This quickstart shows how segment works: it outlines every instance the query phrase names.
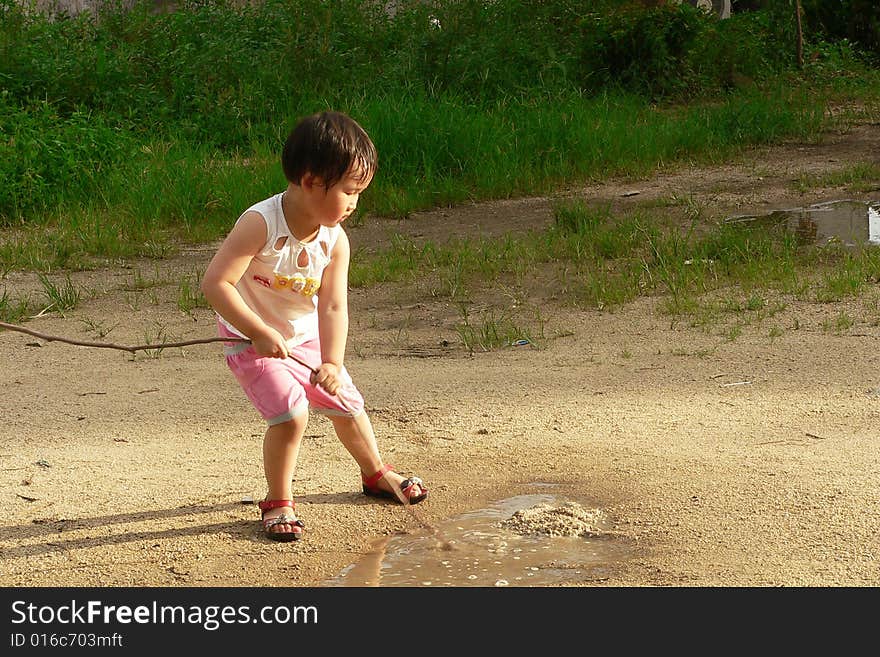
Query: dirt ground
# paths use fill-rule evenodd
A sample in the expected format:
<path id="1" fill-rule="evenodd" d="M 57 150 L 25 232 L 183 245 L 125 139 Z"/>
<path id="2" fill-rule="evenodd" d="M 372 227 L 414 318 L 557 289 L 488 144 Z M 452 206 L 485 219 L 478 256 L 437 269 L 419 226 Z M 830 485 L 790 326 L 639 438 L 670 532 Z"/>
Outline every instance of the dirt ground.
<path id="1" fill-rule="evenodd" d="M 844 303 L 821 304 L 792 300 L 772 321 L 783 333 L 771 338 L 769 323 L 755 321 L 730 341 L 724 327 L 698 328 L 659 312 L 657 298 L 645 298 L 610 311 L 578 310 L 541 298 L 545 341 L 469 355 L 454 327 L 462 318 L 454 302 L 417 289 L 385 284 L 350 294 L 351 326 L 347 364 L 365 397 L 386 461 L 425 480 L 431 495 L 414 516 L 404 508 L 361 496 L 358 471 L 323 417 L 312 416 L 294 486 L 307 537 L 297 543 L 277 544 L 263 539 L 255 506 L 241 502 L 265 494 L 259 448 L 264 427 L 227 371 L 218 344 L 164 350 L 158 357 L 45 342 L 17 332 L 0 331 L 0 414 L 0 586 L 319 586 L 362 558 L 378 538 L 400 532 L 422 532 L 460 514 L 551 484 L 558 498 L 599 509 L 611 521 L 605 539 L 619 547 L 620 556 L 599 568 L 582 567 L 562 585 L 627 587 L 880 586 L 880 388 L 877 292 Z M 620 207 L 675 197 L 699 204 L 714 217 L 792 207 L 841 198 L 878 198 L 880 190 L 856 196 L 840 188 L 795 192 L 794 180 L 863 162 L 880 163 L 880 125 L 872 124 L 829 135 L 819 143 L 762 148 L 729 165 L 664 173 L 648 179 L 590 186 L 568 194 Z M 89 297 L 65 316 L 50 312 L 25 324 L 44 333 L 89 341 L 111 328 L 104 340 L 126 345 L 147 344 L 161 332 L 180 341 L 214 336 L 213 314 L 203 307 L 186 314 L 178 309 L 179 281 L 203 270 L 214 248 L 207 245 L 162 262 L 125 262 L 112 269 L 72 274 Z M 551 198 L 529 198 L 436 210 L 400 220 L 369 218 L 349 230 L 354 248 L 371 249 L 397 231 L 415 240 L 500 234 L 549 224 Z M 1 282 L 12 295 L 39 290 L 35 276 L 12 272 Z M 856 321 L 844 331 L 827 330 L 843 310 Z"/>

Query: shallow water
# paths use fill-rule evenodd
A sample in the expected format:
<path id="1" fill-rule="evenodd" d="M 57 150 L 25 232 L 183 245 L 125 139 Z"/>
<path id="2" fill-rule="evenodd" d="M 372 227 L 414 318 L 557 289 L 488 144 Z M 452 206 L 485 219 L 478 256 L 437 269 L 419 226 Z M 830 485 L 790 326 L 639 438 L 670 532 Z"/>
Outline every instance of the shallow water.
<path id="1" fill-rule="evenodd" d="M 499 524 L 519 510 L 527 509 L 542 503 L 556 506 L 565 502 L 547 493 L 506 498 L 487 508 L 475 510 L 438 524 L 440 531 L 452 548 L 443 550 L 435 535 L 426 532 L 378 538 L 368 553 L 322 585 L 348 587 L 379 586 L 438 587 L 543 586 L 601 580 L 609 565 L 628 556 L 628 550 L 601 534 L 587 537 L 551 537 L 544 535 L 524 536 L 502 528 Z"/>
<path id="2" fill-rule="evenodd" d="M 801 208 L 779 210 L 760 215 L 738 215 L 726 219 L 724 223 L 742 223 L 763 226 L 783 226 L 792 231 L 802 244 L 825 244 L 836 241 L 851 247 L 862 245 L 880 245 L 880 202 L 874 201 L 837 200 Z"/>

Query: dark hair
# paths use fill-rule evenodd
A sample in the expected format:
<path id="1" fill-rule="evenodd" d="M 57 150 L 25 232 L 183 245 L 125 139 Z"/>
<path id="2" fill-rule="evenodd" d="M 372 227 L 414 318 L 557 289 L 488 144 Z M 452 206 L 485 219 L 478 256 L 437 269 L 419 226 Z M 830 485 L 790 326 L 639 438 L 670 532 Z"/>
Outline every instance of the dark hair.
<path id="1" fill-rule="evenodd" d="M 304 175 L 308 173 L 321 178 L 327 188 L 338 182 L 351 170 L 356 173 L 365 181 L 376 171 L 378 160 L 376 148 L 367 133 L 355 120 L 340 112 L 325 111 L 301 119 L 289 135 L 282 150 L 281 161 L 287 181 L 298 184 Z"/>

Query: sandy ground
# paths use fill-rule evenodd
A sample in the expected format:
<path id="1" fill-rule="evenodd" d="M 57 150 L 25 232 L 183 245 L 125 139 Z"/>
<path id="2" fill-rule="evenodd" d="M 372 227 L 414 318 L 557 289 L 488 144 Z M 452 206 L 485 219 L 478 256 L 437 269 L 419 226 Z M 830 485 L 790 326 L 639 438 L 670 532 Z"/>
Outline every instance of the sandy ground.
<path id="1" fill-rule="evenodd" d="M 551 484 L 559 499 L 602 511 L 617 556 L 601 567 L 572 570 L 567 586 L 877 586 L 880 582 L 880 389 L 877 291 L 844 303 L 818 304 L 792 300 L 772 321 L 783 333 L 771 338 L 769 322 L 754 322 L 729 341 L 725 327 L 695 328 L 659 312 L 657 298 L 645 298 L 611 311 L 577 310 L 540 298 L 546 338 L 538 344 L 472 354 L 463 349 L 454 325 L 462 318 L 455 304 L 416 288 L 391 285 L 352 291 L 348 366 L 364 394 L 387 462 L 426 480 L 431 496 L 416 513 L 362 496 L 357 468 L 320 415 L 311 419 L 294 486 L 307 538 L 291 545 L 268 542 L 260 535 L 256 507 L 241 502 L 265 494 L 259 451 L 263 425 L 226 370 L 218 344 L 166 350 L 157 357 L 44 342 L 16 332 L 0 332 L 0 415 L 0 586 L 319 586 L 365 556 L 379 536 L 423 532 L 463 513 Z M 755 151 L 736 163 L 569 191 L 571 195 L 622 206 L 678 196 L 710 208 L 716 217 L 798 206 L 844 197 L 877 198 L 828 188 L 798 194 L 791 183 L 804 173 L 822 173 L 860 162 L 880 163 L 880 125 L 862 125 L 814 144 L 791 144 Z M 112 269 L 72 274 L 89 298 L 63 317 L 51 312 L 26 323 L 33 330 L 88 341 L 112 327 L 105 340 L 127 345 L 149 343 L 162 329 L 168 337 L 184 340 L 214 336 L 213 317 L 204 307 L 187 314 L 177 309 L 178 282 L 203 270 L 213 250 L 205 246 L 162 262 L 126 262 Z M 546 225 L 551 220 L 550 199 L 536 198 L 443 209 L 397 221 L 368 218 L 349 231 L 355 248 L 371 249 L 396 231 L 416 241 L 454 235 L 486 236 Z M 34 276 L 12 272 L 1 282 L 11 295 L 39 290 Z M 846 331 L 827 330 L 843 310 L 856 320 Z M 482 293 L 502 305 L 507 288 Z"/>

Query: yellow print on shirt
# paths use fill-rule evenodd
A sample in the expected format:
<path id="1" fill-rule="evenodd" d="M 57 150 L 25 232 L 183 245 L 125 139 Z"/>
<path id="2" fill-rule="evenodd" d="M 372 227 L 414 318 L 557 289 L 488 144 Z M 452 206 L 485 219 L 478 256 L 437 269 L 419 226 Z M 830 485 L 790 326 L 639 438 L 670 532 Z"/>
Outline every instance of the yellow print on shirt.
<path id="1" fill-rule="evenodd" d="M 299 273 L 296 273 L 291 277 L 290 282 L 290 287 L 293 292 L 302 292 L 305 286 L 306 282 L 306 277 Z"/>
<path id="2" fill-rule="evenodd" d="M 312 278 L 306 278 L 304 286 L 301 293 L 306 296 L 313 296 L 318 290 L 320 286 L 320 282 L 316 279 Z"/>
<path id="3" fill-rule="evenodd" d="M 320 280 L 310 277 L 306 277 L 299 273 L 295 273 L 293 276 L 284 276 L 275 272 L 274 279 L 273 288 L 281 290 L 289 289 L 292 292 L 301 294 L 305 296 L 313 296 L 318 290 L 320 286 Z"/>

